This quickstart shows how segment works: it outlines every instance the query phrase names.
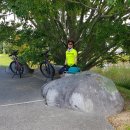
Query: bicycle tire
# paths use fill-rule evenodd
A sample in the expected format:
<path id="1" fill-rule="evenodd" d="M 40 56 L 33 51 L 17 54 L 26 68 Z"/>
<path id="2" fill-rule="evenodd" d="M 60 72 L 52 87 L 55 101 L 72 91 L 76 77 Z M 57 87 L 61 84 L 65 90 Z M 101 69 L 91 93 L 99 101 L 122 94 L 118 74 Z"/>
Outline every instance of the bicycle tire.
<path id="1" fill-rule="evenodd" d="M 53 79 L 53 78 L 55 74 L 55 70 L 52 64 L 43 62 L 43 63 L 40 64 L 40 70 L 43 75 L 47 78 L 49 78 Z"/>
<path id="2" fill-rule="evenodd" d="M 20 78 L 21 78 L 24 70 L 23 66 L 20 65 L 20 67 L 18 71 Z"/>
<path id="3" fill-rule="evenodd" d="M 17 66 L 15 61 L 13 61 L 11 62 L 9 67 L 11 71 L 15 74 L 17 74 L 17 72 L 18 72 L 21 78 L 22 73 L 23 75 L 24 69 L 24 68 L 22 64 L 18 62 L 20 66 L 20 70 L 17 69 Z"/>

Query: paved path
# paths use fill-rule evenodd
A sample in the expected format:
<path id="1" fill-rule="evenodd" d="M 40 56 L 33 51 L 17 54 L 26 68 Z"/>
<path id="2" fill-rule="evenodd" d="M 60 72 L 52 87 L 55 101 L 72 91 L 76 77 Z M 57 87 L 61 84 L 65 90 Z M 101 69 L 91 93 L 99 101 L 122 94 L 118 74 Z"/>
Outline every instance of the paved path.
<path id="1" fill-rule="evenodd" d="M 40 74 L 37 70 L 33 75 L 24 75 L 21 79 L 16 76 L 12 79 L 12 74 L 8 72 L 5 72 L 5 69 L 1 68 L 0 69 L 0 130 L 114 130 L 112 127 L 104 118 L 99 115 L 95 115 L 85 114 L 81 112 L 66 109 L 62 109 L 54 107 L 50 107 L 46 106 L 43 99 L 41 95 L 41 85 L 45 83 L 45 79 Z"/>

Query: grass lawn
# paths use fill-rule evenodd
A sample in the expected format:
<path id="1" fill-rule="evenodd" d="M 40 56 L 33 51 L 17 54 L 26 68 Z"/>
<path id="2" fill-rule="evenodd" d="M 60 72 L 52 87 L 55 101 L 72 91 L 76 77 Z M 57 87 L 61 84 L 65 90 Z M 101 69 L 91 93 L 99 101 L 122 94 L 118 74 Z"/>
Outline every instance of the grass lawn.
<path id="1" fill-rule="evenodd" d="M 8 67 L 10 63 L 12 60 L 7 54 L 0 54 L 0 66 L 4 67 Z"/>

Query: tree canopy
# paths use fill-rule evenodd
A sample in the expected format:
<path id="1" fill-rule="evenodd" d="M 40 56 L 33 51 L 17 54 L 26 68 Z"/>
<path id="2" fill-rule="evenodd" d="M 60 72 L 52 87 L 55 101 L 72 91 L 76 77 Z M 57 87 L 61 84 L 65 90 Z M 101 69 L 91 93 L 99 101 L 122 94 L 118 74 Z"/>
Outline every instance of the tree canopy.
<path id="1" fill-rule="evenodd" d="M 45 46 L 49 46 L 51 51 L 52 57 L 55 63 L 60 64 L 64 64 L 66 45 L 67 39 L 72 38 L 75 42 L 75 47 L 79 53 L 78 56 L 78 63 L 80 67 L 84 70 L 89 69 L 94 66 L 99 65 L 101 66 L 104 62 L 116 62 L 118 55 L 114 52 L 121 46 L 127 53 L 130 52 L 129 46 L 130 38 L 130 26 L 125 22 L 130 16 L 130 0 L 23 0 L 2 0 L 0 9 L 3 15 L 0 16 L 3 21 L 0 26 L 0 32 L 2 37 L 1 41 L 4 40 L 10 40 L 13 45 L 18 45 L 21 49 L 21 53 L 26 61 L 31 61 L 35 63 L 40 62 L 39 54 L 41 54 L 44 50 Z M 8 12 L 13 13 L 19 20 L 19 22 L 12 21 L 10 24 L 4 21 L 5 16 Z"/>

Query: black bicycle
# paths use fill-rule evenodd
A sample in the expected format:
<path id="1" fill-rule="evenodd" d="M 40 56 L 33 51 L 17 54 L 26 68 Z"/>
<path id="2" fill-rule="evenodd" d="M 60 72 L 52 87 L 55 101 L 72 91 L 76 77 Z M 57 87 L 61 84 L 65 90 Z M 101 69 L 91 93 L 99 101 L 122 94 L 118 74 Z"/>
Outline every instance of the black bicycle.
<path id="1" fill-rule="evenodd" d="M 48 54 L 50 50 L 49 49 L 47 50 L 41 55 L 45 57 L 44 61 L 41 63 L 40 64 L 40 70 L 43 75 L 47 78 L 51 78 L 53 80 L 55 74 L 55 70 L 53 66 L 50 62 L 49 58 L 49 54 Z"/>
<path id="2" fill-rule="evenodd" d="M 10 69 L 13 73 L 14 74 L 12 78 L 16 75 L 19 75 L 20 79 L 21 78 L 24 71 L 24 67 L 23 66 L 18 60 L 18 55 L 17 57 L 18 53 L 18 50 L 14 50 L 9 56 L 11 56 L 13 60 L 10 64 L 9 67 Z"/>

